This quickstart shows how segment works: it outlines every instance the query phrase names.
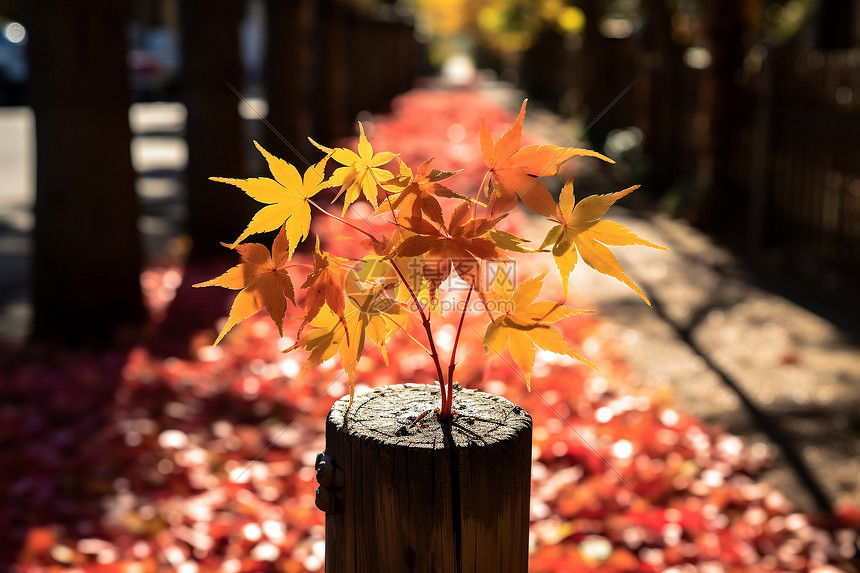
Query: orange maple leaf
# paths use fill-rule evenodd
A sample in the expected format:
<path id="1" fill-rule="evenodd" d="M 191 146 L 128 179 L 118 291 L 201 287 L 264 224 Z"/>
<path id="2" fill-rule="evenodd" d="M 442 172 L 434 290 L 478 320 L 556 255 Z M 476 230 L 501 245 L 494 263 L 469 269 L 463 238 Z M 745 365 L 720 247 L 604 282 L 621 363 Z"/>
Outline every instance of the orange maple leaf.
<path id="1" fill-rule="evenodd" d="M 301 288 L 307 289 L 304 301 L 305 313 L 302 327 L 313 320 L 325 303 L 345 326 L 345 303 L 344 288 L 345 278 L 350 269 L 349 265 L 345 259 L 333 255 L 320 249 L 319 237 L 317 235 L 314 256 L 314 267 L 312 272 L 306 279 Z"/>
<path id="2" fill-rule="evenodd" d="M 403 221 L 405 229 L 415 234 L 405 238 L 391 256 L 402 257 L 424 256 L 423 274 L 429 283 L 429 295 L 433 301 L 438 288 L 448 277 L 452 269 L 465 281 L 473 286 L 479 294 L 483 292 L 480 269 L 482 260 L 495 260 L 508 258 L 494 241 L 489 233 L 503 216 L 493 219 L 475 219 L 470 216 L 471 207 L 469 203 L 462 203 L 453 211 L 448 224 L 438 227 L 421 218 L 405 217 Z"/>
<path id="3" fill-rule="evenodd" d="M 283 322 L 286 312 L 286 304 L 287 298 L 295 305 L 293 284 L 284 264 L 288 258 L 289 245 L 283 225 L 273 242 L 271 253 L 264 245 L 257 243 L 242 244 L 235 246 L 243 262 L 229 269 L 219 277 L 193 285 L 193 287 L 217 286 L 240 291 L 235 298 L 226 323 L 215 342 L 216 346 L 235 325 L 265 308 L 278 327 L 279 333 L 283 336 Z"/>
<path id="4" fill-rule="evenodd" d="M 410 316 L 404 305 L 389 297 L 386 291 L 387 281 L 377 282 L 372 276 L 379 270 L 375 261 L 359 270 L 349 269 L 347 284 L 350 291 L 344 317 L 339 317 L 324 304 L 309 324 L 315 328 L 298 338 L 296 344 L 287 351 L 302 347 L 310 352 L 303 371 L 338 354 L 349 381 L 351 406 L 355 390 L 355 381 L 358 363 L 368 345 L 378 346 L 387 365 L 389 361 L 385 346 L 395 332 L 406 327 Z"/>
<path id="5" fill-rule="evenodd" d="M 592 156 L 614 164 L 614 161 L 595 151 L 550 145 L 532 145 L 520 147 L 524 119 L 527 100 L 524 100 L 515 123 L 499 139 L 494 141 L 482 119 L 480 141 L 483 159 L 490 171 L 490 180 L 492 188 L 489 199 L 490 210 L 492 214 L 504 213 L 512 209 L 518 196 L 528 208 L 535 212 L 550 217 L 556 213 L 556 204 L 547 188 L 537 177 L 557 175 L 560 164 L 576 156 Z"/>
<path id="6" fill-rule="evenodd" d="M 418 167 L 415 173 L 398 157 L 397 159 L 400 164 L 400 175 L 383 184 L 383 189 L 390 193 L 386 201 L 381 202 L 379 207 L 374 214 L 398 211 L 408 216 L 415 217 L 425 216 L 438 225 L 444 225 L 442 208 L 436 197 L 453 198 L 467 201 L 471 199 L 453 191 L 440 182 L 461 172 L 462 170 L 448 172 L 430 168 L 432 158 L 425 161 Z"/>

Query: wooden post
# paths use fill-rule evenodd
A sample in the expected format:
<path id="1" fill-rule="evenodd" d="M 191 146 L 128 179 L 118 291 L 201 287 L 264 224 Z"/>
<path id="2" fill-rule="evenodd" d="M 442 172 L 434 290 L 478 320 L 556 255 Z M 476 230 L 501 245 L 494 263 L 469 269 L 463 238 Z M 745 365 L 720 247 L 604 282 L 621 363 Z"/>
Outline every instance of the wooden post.
<path id="1" fill-rule="evenodd" d="M 357 397 L 347 411 L 348 396 L 335 402 L 326 423 L 326 451 L 318 457 L 317 478 L 321 485 L 317 493 L 317 505 L 326 512 L 326 571 L 339 573 L 474 572 L 526 573 L 527 567 L 532 420 L 526 411 L 503 398 L 470 389 L 456 390 L 454 397 L 454 423 L 440 424 L 433 410 L 440 405 L 440 391 L 437 385 L 408 384 L 378 388 Z"/>

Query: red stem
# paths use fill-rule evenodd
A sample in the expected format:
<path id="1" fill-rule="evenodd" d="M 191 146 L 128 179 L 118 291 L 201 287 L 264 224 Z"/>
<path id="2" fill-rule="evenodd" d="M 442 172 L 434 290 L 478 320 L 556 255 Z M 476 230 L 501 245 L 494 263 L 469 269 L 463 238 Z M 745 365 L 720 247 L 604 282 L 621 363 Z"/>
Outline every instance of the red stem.
<path id="1" fill-rule="evenodd" d="M 448 409 L 448 413 L 444 419 L 450 416 L 450 403 L 452 399 L 450 388 L 446 391 L 446 386 L 439 356 L 433 337 L 429 319 L 411 286 L 395 263 L 392 258 L 391 264 L 394 269 L 405 286 L 416 305 L 421 317 L 423 326 L 428 339 L 430 350 L 430 354 L 436 368 L 440 386 L 440 391 L 442 398 L 442 408 L 445 409 L 446 399 L 447 395 Z M 340 217 L 329 212 L 318 205 L 314 202 L 308 199 L 308 203 L 313 206 L 326 215 L 362 233 L 375 242 L 377 239 L 373 235 Z M 396 223 L 396 213 L 392 210 Z M 449 372 L 453 370 L 453 361 L 451 367 Z M 459 329 L 457 336 L 459 339 Z"/>
<path id="2" fill-rule="evenodd" d="M 460 335 L 462 331 L 465 316 L 467 311 L 470 298 L 474 285 L 470 285 L 470 288 L 465 299 L 462 313 L 459 322 L 452 350 L 448 373 L 448 390 L 447 397 L 443 397 L 443 402 L 439 417 L 446 420 L 450 419 L 453 406 L 453 379 L 456 363 L 455 359 Z"/>
<path id="3" fill-rule="evenodd" d="M 346 220 L 324 209 L 317 204 L 308 198 L 307 202 L 316 208 L 324 214 L 352 228 L 357 231 L 362 233 L 369 238 L 374 241 L 380 240 L 365 230 L 360 228 Z"/>
<path id="4" fill-rule="evenodd" d="M 448 414 L 444 414 L 446 406 L 446 399 L 446 395 L 450 395 L 452 381 L 449 373 L 447 392 L 439 355 L 436 349 L 430 325 L 429 317 L 425 313 L 423 307 L 406 279 L 392 259 L 391 263 L 401 280 L 406 286 L 421 315 L 423 327 L 427 336 L 430 348 L 430 354 L 436 368 L 439 379 L 441 402 L 439 419 L 448 419 L 450 416 L 450 405 L 448 408 Z M 394 224 L 398 226 L 397 215 L 390 201 L 390 196 L 385 198 L 388 203 L 394 220 Z M 450 402 L 450 397 L 447 401 Z"/>
<path id="5" fill-rule="evenodd" d="M 400 279 L 406 287 L 418 310 L 422 320 L 422 324 L 428 339 L 431 357 L 436 368 L 439 381 L 442 403 L 439 416 L 440 420 L 449 420 L 451 416 L 453 396 L 453 374 L 455 366 L 455 360 L 456 350 L 466 311 L 473 286 L 471 284 L 467 295 L 456 336 L 449 366 L 447 389 L 439 356 L 430 326 L 430 320 L 417 296 L 397 265 L 392 258 L 391 264 Z M 373 241 L 378 241 L 373 235 L 342 218 L 324 209 L 308 198 L 308 203 L 326 215 L 362 233 Z M 394 217 L 395 225 L 398 225 L 395 212 L 392 207 L 391 211 Z M 386 197 L 390 208 L 391 204 L 390 199 Z"/>
<path id="6" fill-rule="evenodd" d="M 405 286 L 416 305 L 421 317 L 423 326 L 428 339 L 430 350 L 430 355 L 436 368 L 439 379 L 440 390 L 444 407 L 446 392 L 444 377 L 439 356 L 433 337 L 429 319 L 424 309 L 409 283 L 406 279 L 392 258 L 391 264 L 394 269 Z"/>

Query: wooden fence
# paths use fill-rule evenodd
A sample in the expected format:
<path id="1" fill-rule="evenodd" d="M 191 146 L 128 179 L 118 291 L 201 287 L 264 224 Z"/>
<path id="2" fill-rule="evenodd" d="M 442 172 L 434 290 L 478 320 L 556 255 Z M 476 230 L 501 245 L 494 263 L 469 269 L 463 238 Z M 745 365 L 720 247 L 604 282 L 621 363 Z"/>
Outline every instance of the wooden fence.
<path id="1" fill-rule="evenodd" d="M 360 9 L 343 0 L 268 0 L 268 26 L 277 32 L 268 35 L 266 89 L 269 101 L 270 121 L 298 150 L 300 156 L 309 157 L 316 152 L 305 139 L 309 136 L 329 146 L 339 138 L 353 134 L 357 114 L 362 111 L 377 112 L 386 108 L 394 96 L 410 89 L 416 77 L 426 72 L 423 46 L 416 41 L 412 22 L 384 9 Z M 277 136 L 270 135 L 272 149 L 283 148 Z M 301 162 L 300 158 L 286 153 L 286 160 Z"/>
<path id="2" fill-rule="evenodd" d="M 750 156 L 764 159 L 762 165 L 748 165 L 746 177 L 755 183 L 751 205 L 750 228 L 751 247 L 768 251 L 780 251 L 807 272 L 828 273 L 860 288 L 860 135 L 860 50 L 826 53 L 807 49 L 769 55 L 751 87 L 757 111 L 755 148 Z"/>
<path id="3" fill-rule="evenodd" d="M 729 124 L 716 129 L 729 132 L 728 158 L 720 163 L 720 181 L 731 188 L 737 224 L 708 228 L 750 260 L 766 259 L 787 270 L 838 284 L 849 292 L 860 292 L 860 76 L 860 50 L 826 52 L 794 48 L 766 54 L 757 65 L 737 73 L 741 80 Z M 712 164 L 714 126 L 708 126 L 708 70 L 690 68 L 679 60 L 672 65 L 648 47 L 642 38 L 600 39 L 601 66 L 590 73 L 583 50 L 571 49 L 558 38 L 544 37 L 524 56 L 521 77 L 525 88 L 561 112 L 595 117 L 634 79 L 635 87 L 604 114 L 589 133 L 590 144 L 599 147 L 610 130 L 635 126 L 642 130 L 657 186 L 686 189 L 683 200 L 689 201 L 709 176 L 708 166 Z"/>
<path id="4" fill-rule="evenodd" d="M 328 0 L 317 5 L 316 30 L 318 37 L 316 45 L 310 44 L 306 49 L 317 50 L 317 69 L 312 70 L 307 80 L 315 84 L 314 95 L 309 105 L 315 118 L 314 135 L 325 141 L 352 133 L 357 112 L 384 110 L 394 96 L 411 88 L 418 75 L 427 72 L 423 48 L 415 39 L 412 23 L 401 19 L 387 12 L 358 10 L 342 2 Z"/>

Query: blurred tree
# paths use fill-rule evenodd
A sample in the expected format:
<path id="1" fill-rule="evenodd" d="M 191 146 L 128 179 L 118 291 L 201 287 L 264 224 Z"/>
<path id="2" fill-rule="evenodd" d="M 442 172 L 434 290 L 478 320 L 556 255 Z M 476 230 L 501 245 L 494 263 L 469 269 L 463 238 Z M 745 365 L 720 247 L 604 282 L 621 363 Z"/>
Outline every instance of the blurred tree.
<path id="1" fill-rule="evenodd" d="M 705 70 L 702 82 L 701 113 L 706 120 L 707 131 L 705 147 L 699 161 L 699 175 L 706 185 L 704 198 L 694 222 L 706 230 L 717 232 L 726 240 L 741 240 L 746 224 L 746 211 L 737 207 L 747 203 L 746 190 L 740 187 L 733 176 L 732 164 L 734 157 L 735 131 L 739 128 L 743 99 L 742 91 L 736 79 L 747 51 L 746 38 L 751 25 L 746 17 L 748 0 L 703 0 L 703 26 L 706 45 L 712 59 Z"/>
<path id="2" fill-rule="evenodd" d="M 320 24 L 315 31 L 315 50 L 316 58 L 313 64 L 316 73 L 313 87 L 314 107 L 314 125 L 313 134 L 317 141 L 331 143 L 335 137 L 340 137 L 351 132 L 351 118 L 348 119 L 348 73 L 345 54 L 348 54 L 346 12 L 341 2 L 337 0 L 318 0 L 315 4 L 314 20 Z"/>
<path id="3" fill-rule="evenodd" d="M 265 73 L 266 88 L 269 107 L 268 121 L 274 129 L 267 132 L 268 149 L 302 169 L 313 152 L 307 138 L 311 132 L 312 120 L 310 109 L 311 63 L 311 43 L 314 20 L 313 2 L 309 0 L 294 0 L 288 3 L 281 0 L 267 0 L 268 22 Z M 285 144 L 281 137 L 287 141 L 292 148 Z"/>
<path id="4" fill-rule="evenodd" d="M 614 83 L 610 84 L 606 79 L 608 75 L 605 56 L 609 51 L 608 45 L 609 39 L 600 32 L 599 23 L 603 6 L 599 0 L 583 0 L 580 5 L 585 15 L 584 38 L 582 47 L 583 61 L 582 89 L 586 96 L 589 120 L 593 119 L 597 114 L 603 112 L 606 106 L 616 97 L 619 92 Z M 587 136 L 590 144 L 596 148 L 602 148 L 607 135 L 611 128 L 607 121 L 598 121 L 592 125 Z M 624 78 L 625 83 L 630 79 Z"/>
<path id="5" fill-rule="evenodd" d="M 825 50 L 834 49 L 846 49 L 856 47 L 860 44 L 860 7 L 856 0 L 822 0 L 819 9 L 818 47 Z"/>
<path id="6" fill-rule="evenodd" d="M 666 0 L 647 0 L 648 23 L 644 40 L 647 51 L 644 57 L 642 78 L 648 95 L 646 111 L 641 116 L 645 138 L 646 151 L 651 159 L 660 168 L 653 170 L 652 179 L 653 187 L 661 191 L 670 188 L 680 176 L 679 151 L 682 147 L 684 116 L 677 111 L 681 106 L 682 85 L 681 80 L 683 49 L 672 37 L 672 13 Z"/>
<path id="7" fill-rule="evenodd" d="M 0 0 L 0 15 L 9 19 L 21 19 L 23 15 L 22 16 L 21 2 L 17 0 Z"/>
<path id="8" fill-rule="evenodd" d="M 240 177 L 246 175 L 246 156 L 254 150 L 244 133 L 238 110 L 240 98 L 233 90 L 241 93 L 243 75 L 239 49 L 239 26 L 244 10 L 243 3 L 232 0 L 212 0 L 205 2 L 184 1 L 180 3 L 180 13 L 183 59 L 183 90 L 187 113 L 188 164 L 187 175 L 188 231 L 192 241 L 192 257 L 198 260 L 225 254 L 220 242 L 233 241 L 241 232 L 252 213 L 253 203 L 241 192 L 230 186 L 207 180 L 211 176 Z"/>
<path id="9" fill-rule="evenodd" d="M 122 327 L 139 325 L 144 316 L 139 279 L 142 255 L 137 223 L 138 211 L 130 153 L 131 134 L 128 119 L 130 97 L 126 64 L 125 34 L 128 4 L 111 0 L 95 0 L 84 10 L 78 4 L 54 0 L 31 0 L 26 2 L 32 101 L 36 119 L 37 171 L 32 282 L 34 311 L 32 336 L 39 341 L 77 342 L 110 340 Z"/>
<path id="10" fill-rule="evenodd" d="M 188 213 L 187 230 L 192 242 L 191 252 L 183 281 L 152 348 L 154 352 L 166 355 L 181 355 L 188 351 L 188 338 L 198 331 L 210 329 L 228 305 L 226 298 L 214 289 L 193 289 L 191 285 L 209 277 L 211 265 L 221 265 L 224 259 L 235 261 L 237 257 L 219 244 L 235 240 L 245 227 L 254 210 L 254 202 L 235 187 L 208 180 L 210 176 L 243 177 L 247 174 L 247 158 L 259 155 L 244 131 L 238 109 L 241 102 L 243 72 L 239 46 L 239 27 L 244 11 L 244 3 L 231 0 L 214 0 L 207 2 L 187 0 L 180 2 L 180 28 L 183 57 L 182 90 L 187 112 L 188 165 L 186 172 L 186 182 Z"/>

